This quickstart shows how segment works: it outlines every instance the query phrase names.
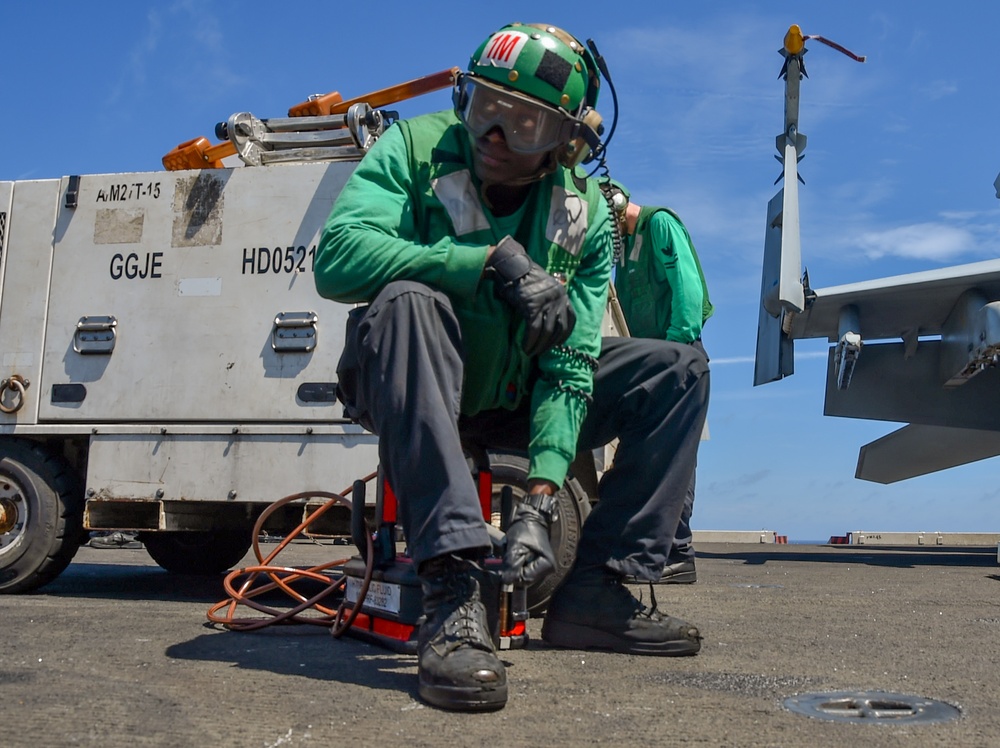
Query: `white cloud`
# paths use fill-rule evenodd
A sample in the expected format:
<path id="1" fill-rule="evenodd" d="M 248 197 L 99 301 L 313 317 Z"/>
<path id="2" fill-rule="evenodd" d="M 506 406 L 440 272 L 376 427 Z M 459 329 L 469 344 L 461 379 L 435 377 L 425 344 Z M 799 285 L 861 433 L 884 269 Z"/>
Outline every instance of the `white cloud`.
<path id="1" fill-rule="evenodd" d="M 941 211 L 940 216 L 944 219 L 952 221 L 969 221 L 979 218 L 981 214 L 976 211 Z"/>
<path id="2" fill-rule="evenodd" d="M 166 9 L 152 9 L 146 15 L 143 33 L 136 35 L 127 54 L 127 65 L 123 66 L 119 78 L 109 97 L 109 104 L 123 104 L 131 108 L 145 104 L 144 97 L 156 95 L 165 85 L 183 92 L 189 101 L 199 98 L 210 99 L 221 91 L 244 84 L 246 80 L 234 65 L 232 56 L 227 53 L 223 24 L 220 18 L 191 0 L 179 0 Z"/>
<path id="3" fill-rule="evenodd" d="M 832 185 L 829 191 L 830 198 L 836 206 L 850 206 L 855 213 L 882 205 L 892 200 L 900 187 L 895 179 L 882 176 L 870 179 L 866 173 L 865 178 L 847 180 Z M 809 204 L 817 211 L 822 211 L 826 206 L 818 202 L 819 198 L 810 195 L 808 199 L 813 201 Z"/>
<path id="4" fill-rule="evenodd" d="M 927 222 L 884 230 L 865 232 L 858 237 L 857 243 L 870 259 L 889 257 L 942 261 L 952 260 L 959 256 L 974 253 L 977 246 L 976 238 L 969 229 L 938 223 Z"/>
<path id="5" fill-rule="evenodd" d="M 137 38 L 128 54 L 128 64 L 121 72 L 120 78 L 112 90 L 109 97 L 109 103 L 116 104 L 127 100 L 134 94 L 136 90 L 144 88 L 147 84 L 148 64 L 157 51 L 161 36 L 163 24 L 159 13 L 154 8 L 146 14 L 147 25 L 143 36 Z"/>
<path id="6" fill-rule="evenodd" d="M 722 365 L 745 364 L 751 364 L 755 362 L 755 356 L 734 356 L 730 357 L 718 358 L 713 357 L 710 362 L 713 367 Z M 796 352 L 794 357 L 796 361 L 811 359 L 826 359 L 829 351 L 823 350 L 821 351 L 814 351 Z"/>

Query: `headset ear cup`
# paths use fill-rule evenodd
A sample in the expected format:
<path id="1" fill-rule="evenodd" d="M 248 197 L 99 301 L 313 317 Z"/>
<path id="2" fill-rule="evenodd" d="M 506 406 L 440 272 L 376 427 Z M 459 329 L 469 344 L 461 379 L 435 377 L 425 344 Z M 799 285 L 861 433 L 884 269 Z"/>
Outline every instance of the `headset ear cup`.
<path id="1" fill-rule="evenodd" d="M 597 110 L 589 107 L 584 114 L 582 121 L 585 127 L 589 128 L 592 133 L 595 141 L 599 141 L 603 129 L 602 125 L 603 119 Z"/>
<path id="2" fill-rule="evenodd" d="M 581 132 L 566 145 L 560 152 L 558 157 L 559 163 L 568 168 L 573 168 L 579 164 L 588 162 L 595 156 L 594 149 L 599 145 L 603 119 L 595 109 L 586 109 L 580 122 Z"/>

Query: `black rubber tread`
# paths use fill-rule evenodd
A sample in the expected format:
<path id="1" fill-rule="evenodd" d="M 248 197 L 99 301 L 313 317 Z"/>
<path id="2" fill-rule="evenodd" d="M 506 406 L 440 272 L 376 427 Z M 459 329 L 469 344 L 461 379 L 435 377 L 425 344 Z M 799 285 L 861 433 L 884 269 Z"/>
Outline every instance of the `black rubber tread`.
<path id="1" fill-rule="evenodd" d="M 139 538 L 144 544 L 149 555 L 159 566 L 172 573 L 190 575 L 215 575 L 229 570 L 243 558 L 252 545 L 252 523 L 235 527 L 229 527 L 197 532 L 177 532 L 169 531 L 140 533 Z"/>
<path id="2" fill-rule="evenodd" d="M 568 572 L 575 559 L 583 523 L 589 513 L 590 504 L 586 494 L 573 478 L 569 477 L 564 485 L 568 492 L 559 499 L 559 521 L 554 524 L 550 532 L 550 538 L 557 560 L 556 570 L 530 587 L 527 592 L 527 604 L 530 615 L 538 617 L 543 614 L 552 593 Z M 522 455 L 490 451 L 489 458 L 493 476 L 494 507 L 499 508 L 500 492 L 504 485 L 512 485 L 515 500 L 527 491 L 528 460 Z"/>
<path id="3" fill-rule="evenodd" d="M 40 444 L 16 438 L 2 438 L 0 442 L 0 472 L 19 484 L 31 506 L 27 528 L 22 537 L 12 545 L 0 552 L 0 594 L 24 593 L 37 589 L 57 578 L 73 560 L 83 537 L 83 519 L 84 501 L 74 473 L 66 461 Z"/>
<path id="4" fill-rule="evenodd" d="M 491 688 L 476 688 L 465 686 L 448 686 L 431 684 L 420 681 L 418 685 L 418 693 L 422 699 L 433 706 L 452 711 L 477 712 L 495 711 L 501 709 L 506 705 L 508 697 L 508 687 L 505 682 L 502 686 Z"/>
<path id="5" fill-rule="evenodd" d="M 700 651 L 701 641 L 699 637 L 678 636 L 677 638 L 657 642 L 632 640 L 622 635 L 588 626 L 555 619 L 547 618 L 543 627 L 542 635 L 543 641 L 552 646 L 582 650 L 608 650 L 625 654 L 674 657 L 695 655 Z M 673 619 L 679 625 L 687 625 L 683 622 Z"/>

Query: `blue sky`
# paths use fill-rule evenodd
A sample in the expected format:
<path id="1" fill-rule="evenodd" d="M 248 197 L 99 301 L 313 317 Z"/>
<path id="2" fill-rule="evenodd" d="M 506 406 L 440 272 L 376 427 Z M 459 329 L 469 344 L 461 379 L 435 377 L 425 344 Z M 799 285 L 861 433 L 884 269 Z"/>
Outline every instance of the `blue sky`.
<path id="1" fill-rule="evenodd" d="M 976 2 L 804 2 L 604 3 L 507 2 L 501 5 L 440 3 L 337 4 L 304 0 L 286 5 L 232 0 L 181 2 L 6 3 L 0 14 L 4 30 L 4 115 L 0 120 L 0 180 L 42 179 L 78 174 L 158 170 L 161 156 L 176 144 L 201 134 L 213 139 L 214 124 L 239 110 L 274 118 L 313 93 L 338 90 L 347 98 L 456 65 L 463 66 L 480 41 L 508 21 L 548 22 L 598 42 L 619 93 L 620 121 L 608 155 L 611 169 L 640 203 L 670 205 L 682 215 L 698 247 L 717 312 L 704 332 L 713 363 L 711 439 L 701 447 L 695 529 L 773 529 L 795 540 L 819 539 L 853 530 L 1000 531 L 999 465 L 994 459 L 886 487 L 853 478 L 859 446 L 897 428 L 892 424 L 822 417 L 825 342 L 798 342 L 794 377 L 762 387 L 751 387 L 765 213 L 779 170 L 773 141 L 784 125 L 779 47 L 790 23 L 868 56 L 861 65 L 815 41 L 808 44 L 799 127 L 810 140 L 800 167 L 803 257 L 814 286 L 823 287 L 1000 256 L 1000 208 L 992 184 L 1000 167 L 996 85 L 997 54 L 989 34 L 1000 26 L 1000 4 Z M 441 92 L 398 106 L 403 116 L 446 107 L 450 97 Z M 611 120 L 611 98 L 606 88 L 598 108 Z"/>

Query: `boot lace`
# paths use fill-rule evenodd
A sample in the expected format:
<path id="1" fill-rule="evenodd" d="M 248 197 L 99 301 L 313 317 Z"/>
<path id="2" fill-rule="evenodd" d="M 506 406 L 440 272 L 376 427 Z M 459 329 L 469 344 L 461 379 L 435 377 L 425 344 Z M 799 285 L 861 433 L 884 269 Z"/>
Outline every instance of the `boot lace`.
<path id="1" fill-rule="evenodd" d="M 448 617 L 435 636 L 430 640 L 430 646 L 441 656 L 460 648 L 467 647 L 493 652 L 494 648 L 480 613 L 482 609 L 481 603 L 467 602 L 458 606 Z"/>
<path id="2" fill-rule="evenodd" d="M 628 597 L 634 607 L 633 617 L 638 618 L 645 618 L 654 621 L 659 621 L 663 618 L 659 611 L 653 584 L 649 583 L 650 606 L 646 605 L 641 598 L 637 598 L 622 584 L 618 584 L 619 589 L 621 590 L 620 595 Z"/>
<path id="3" fill-rule="evenodd" d="M 452 569 L 435 579 L 434 613 L 430 621 L 422 621 L 421 625 L 442 621 L 428 641 L 429 646 L 442 657 L 448 653 L 465 646 L 490 652 L 495 652 L 485 621 L 485 610 L 478 594 L 478 583 L 469 575 L 475 564 L 467 561 L 462 570 Z"/>

